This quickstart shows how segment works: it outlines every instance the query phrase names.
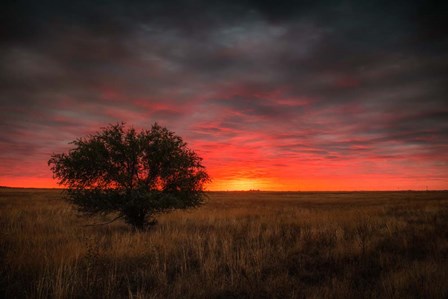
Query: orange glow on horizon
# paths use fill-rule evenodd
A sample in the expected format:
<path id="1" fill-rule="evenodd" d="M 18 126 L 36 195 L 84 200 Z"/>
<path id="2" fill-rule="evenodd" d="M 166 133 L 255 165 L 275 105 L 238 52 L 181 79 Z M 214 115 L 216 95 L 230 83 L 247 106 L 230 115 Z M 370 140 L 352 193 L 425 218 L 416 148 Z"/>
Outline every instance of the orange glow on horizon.
<path id="1" fill-rule="evenodd" d="M 406 169 L 406 175 L 402 175 L 398 172 L 392 173 L 362 173 L 362 169 L 356 167 L 356 161 L 346 161 L 339 163 L 327 164 L 322 167 L 320 163 L 308 162 L 303 162 L 296 164 L 286 164 L 285 159 L 276 161 L 284 161 L 285 163 L 279 166 L 274 164 L 259 164 L 249 161 L 245 164 L 243 158 L 237 161 L 230 161 L 226 164 L 211 163 L 206 166 L 212 181 L 205 186 L 205 191 L 246 191 L 250 190 L 269 191 L 365 191 L 432 190 L 448 190 L 445 180 L 435 177 L 418 176 L 417 169 Z M 18 176 L 12 177 L 0 176 L 0 186 L 32 188 L 64 188 L 58 185 L 56 180 L 51 177 L 51 173 L 48 169 L 38 177 L 26 176 Z M 203 156 L 209 156 L 211 160 L 218 160 L 210 152 Z M 236 152 L 229 155 L 233 157 L 238 157 Z M 38 165 L 35 169 L 40 170 L 42 166 Z"/>
<path id="2" fill-rule="evenodd" d="M 55 180 L 51 178 L 44 178 L 22 177 L 18 177 L 16 178 L 10 178 L 6 180 L 2 179 L 0 181 L 0 186 L 12 187 L 17 188 L 64 188 L 57 184 L 56 180 Z"/>
<path id="3" fill-rule="evenodd" d="M 206 191 L 247 191 L 251 190 L 268 191 L 389 191 L 412 190 L 447 190 L 443 182 L 426 184 L 425 182 L 416 183 L 414 180 L 396 179 L 384 176 L 384 179 L 374 178 L 368 178 L 350 177 L 321 179 L 304 179 L 300 180 L 288 179 L 281 180 L 275 179 L 251 178 L 231 179 L 216 179 L 206 186 Z"/>
<path id="4" fill-rule="evenodd" d="M 306 179 L 297 180 L 291 179 L 283 179 L 285 180 L 262 178 L 240 178 L 224 179 L 216 178 L 204 188 L 207 191 L 247 191 L 251 190 L 268 191 L 383 191 L 414 190 L 446 190 L 446 185 L 441 180 L 438 184 L 433 182 L 428 184 L 423 181 L 416 184 L 414 180 L 398 179 L 393 179 L 385 176 L 383 179 L 377 178 L 364 178 L 354 177 L 350 178 Z M 64 188 L 58 185 L 54 179 L 50 178 L 41 178 L 23 177 L 21 178 L 10 178 L 6 180 L 2 178 L 0 181 L 0 186 L 19 188 Z"/>
<path id="5" fill-rule="evenodd" d="M 217 182 L 213 182 L 207 186 L 207 190 L 214 191 L 238 191 L 259 190 L 266 190 L 266 187 L 272 187 L 272 183 L 262 179 L 244 178 L 238 179 L 218 180 Z"/>

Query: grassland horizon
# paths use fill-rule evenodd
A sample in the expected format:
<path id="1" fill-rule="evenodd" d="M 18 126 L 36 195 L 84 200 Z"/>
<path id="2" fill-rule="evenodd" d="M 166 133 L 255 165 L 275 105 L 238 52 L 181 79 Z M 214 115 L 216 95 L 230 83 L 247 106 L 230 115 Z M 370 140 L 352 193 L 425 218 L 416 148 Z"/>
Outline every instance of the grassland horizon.
<path id="1" fill-rule="evenodd" d="M 3 265 L 0 270 L 0 297 L 5 298 L 447 298 L 448 292 L 448 191 L 370 191 L 366 192 L 322 191 L 279 192 L 275 191 L 210 191 L 207 202 L 201 207 L 186 211 L 176 211 L 158 216 L 158 225 L 146 232 L 135 232 L 123 223 L 118 221 L 106 226 L 85 226 L 110 219 L 102 217 L 90 218 L 80 217 L 64 198 L 60 189 L 34 189 L 0 188 L 0 259 Z"/>
<path id="2" fill-rule="evenodd" d="M 299 190 L 301 189 L 293 190 L 281 190 L 259 189 L 252 189 L 230 190 L 209 190 L 205 188 L 205 193 L 226 192 L 230 193 L 235 192 L 258 192 L 287 193 L 295 193 L 293 192 L 302 193 L 308 193 L 306 192 L 315 193 L 336 193 L 340 192 L 344 193 L 355 192 L 353 193 L 360 192 L 433 192 L 443 192 L 448 191 L 448 189 L 442 189 L 444 188 L 436 189 L 388 189 L 374 190 L 364 189 L 354 190 L 348 189 L 344 189 L 312 190 Z M 66 190 L 66 188 L 61 186 L 57 187 L 32 187 L 14 186 L 0 185 L 0 189 L 16 189 L 45 190 Z"/>

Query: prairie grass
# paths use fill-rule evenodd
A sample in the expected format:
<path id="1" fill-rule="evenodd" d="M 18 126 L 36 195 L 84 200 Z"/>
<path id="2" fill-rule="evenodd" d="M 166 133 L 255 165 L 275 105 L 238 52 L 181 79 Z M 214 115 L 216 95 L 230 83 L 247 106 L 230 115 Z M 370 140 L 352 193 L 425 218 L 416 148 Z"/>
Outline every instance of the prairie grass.
<path id="1" fill-rule="evenodd" d="M 60 191 L 32 189 L 0 189 L 0 297 L 9 298 L 448 298 L 448 192 L 442 192 L 297 192 L 213 192 L 205 205 L 200 208 L 188 211 L 178 211 L 160 216 L 158 224 L 149 232 L 135 232 L 119 221 L 106 226 L 83 226 L 108 219 L 83 219 L 63 200 Z"/>

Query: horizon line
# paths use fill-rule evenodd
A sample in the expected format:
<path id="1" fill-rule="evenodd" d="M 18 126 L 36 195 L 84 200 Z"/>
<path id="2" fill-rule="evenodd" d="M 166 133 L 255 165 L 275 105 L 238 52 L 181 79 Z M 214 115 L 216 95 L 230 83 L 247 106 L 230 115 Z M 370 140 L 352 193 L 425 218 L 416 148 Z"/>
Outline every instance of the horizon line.
<path id="1" fill-rule="evenodd" d="M 421 192 L 442 191 L 448 191 L 448 189 L 395 189 L 373 190 L 367 190 L 369 189 L 361 190 L 330 190 L 332 189 L 326 190 L 263 190 L 253 189 L 245 190 L 204 190 L 204 192 L 244 192 L 248 193 L 252 192 L 252 193 L 275 192 L 304 192 L 302 193 L 311 192 L 323 192 L 321 193 L 328 192 Z M 48 190 L 63 190 L 68 188 L 58 187 L 28 187 L 8 186 L 0 185 L 0 189 L 25 189 Z"/>

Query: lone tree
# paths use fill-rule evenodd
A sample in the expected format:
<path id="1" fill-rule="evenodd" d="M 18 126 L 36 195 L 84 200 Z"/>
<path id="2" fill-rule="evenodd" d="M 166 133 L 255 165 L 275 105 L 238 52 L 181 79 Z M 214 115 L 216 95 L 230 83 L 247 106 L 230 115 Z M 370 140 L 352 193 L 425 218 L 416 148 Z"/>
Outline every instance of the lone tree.
<path id="1" fill-rule="evenodd" d="M 155 223 L 154 215 L 176 209 L 182 209 L 199 206 L 203 201 L 205 195 L 203 188 L 209 177 L 201 163 L 202 159 L 177 135 L 156 123 L 148 130 L 137 131 L 133 128 L 127 129 L 122 123 L 103 128 L 98 132 L 85 138 L 80 138 L 70 143 L 75 146 L 67 153 L 53 154 L 48 162 L 53 172 L 53 177 L 58 179 L 59 184 L 67 187 L 68 198 L 78 209 L 82 213 L 89 216 L 114 214 L 117 216 L 114 220 L 121 218 L 136 229 L 142 230 Z"/>

